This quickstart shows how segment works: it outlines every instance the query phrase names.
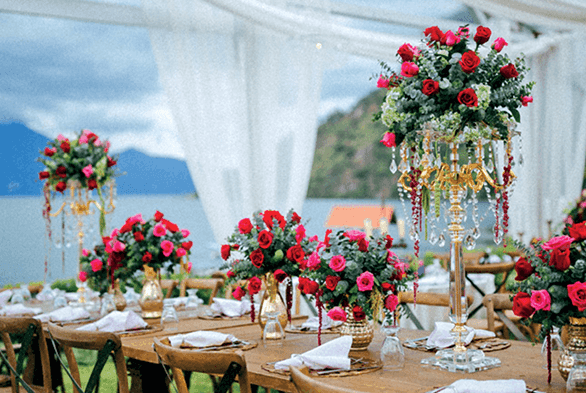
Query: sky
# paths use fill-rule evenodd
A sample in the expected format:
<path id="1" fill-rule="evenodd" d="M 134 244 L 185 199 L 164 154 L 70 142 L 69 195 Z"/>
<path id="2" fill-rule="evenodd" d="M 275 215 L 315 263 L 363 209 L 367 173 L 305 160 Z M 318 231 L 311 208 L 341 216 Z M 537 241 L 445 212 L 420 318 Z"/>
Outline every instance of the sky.
<path id="1" fill-rule="evenodd" d="M 150 155 L 183 158 L 183 151 L 176 134 L 172 115 L 160 81 L 147 30 L 139 27 L 127 27 L 0 13 L 0 125 L 19 121 L 31 129 L 52 138 L 61 133 L 71 135 L 86 127 L 112 142 L 114 154 L 132 148 Z M 345 55 L 324 70 L 319 117 L 321 121 L 336 110 L 348 110 L 362 97 L 375 89 L 375 82 L 369 79 L 379 68 L 377 59 L 368 59 L 349 55 Z M 416 1 L 402 0 L 342 0 L 347 3 L 392 9 L 424 16 L 448 17 L 465 12 L 465 7 L 453 0 L 443 1 L 432 0 Z M 367 29 L 396 34 L 418 34 L 414 29 L 339 18 L 339 22 L 351 27 Z M 100 0 L 138 6 L 141 0 Z M 389 54 L 387 61 L 394 62 L 394 54 Z"/>

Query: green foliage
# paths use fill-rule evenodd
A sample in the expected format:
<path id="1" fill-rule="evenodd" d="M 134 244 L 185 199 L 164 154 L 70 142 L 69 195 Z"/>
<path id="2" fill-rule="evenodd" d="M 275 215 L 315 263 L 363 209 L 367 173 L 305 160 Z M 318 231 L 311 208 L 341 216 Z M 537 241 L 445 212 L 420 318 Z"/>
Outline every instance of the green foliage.
<path id="1" fill-rule="evenodd" d="M 71 278 L 67 279 L 55 280 L 51 286 L 52 289 L 59 289 L 63 290 L 67 292 L 77 292 L 78 288 L 77 288 L 75 279 Z"/>

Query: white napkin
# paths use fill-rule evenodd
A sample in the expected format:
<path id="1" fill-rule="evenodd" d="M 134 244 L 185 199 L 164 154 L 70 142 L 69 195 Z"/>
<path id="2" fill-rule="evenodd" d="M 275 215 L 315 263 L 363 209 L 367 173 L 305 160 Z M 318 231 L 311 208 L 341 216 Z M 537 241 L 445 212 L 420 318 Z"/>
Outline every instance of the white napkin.
<path id="1" fill-rule="evenodd" d="M 189 297 L 175 297 L 177 298 L 172 298 L 174 301 L 174 307 L 177 307 L 186 305 L 188 298 Z M 197 297 L 196 299 L 196 303 L 199 305 L 203 304 L 203 300 L 201 298 Z"/>
<path id="2" fill-rule="evenodd" d="M 85 309 L 80 307 L 75 307 L 67 306 L 36 316 L 35 318 L 43 322 L 64 322 L 85 319 L 90 317 L 90 313 Z"/>
<path id="3" fill-rule="evenodd" d="M 302 354 L 293 354 L 291 358 L 280 361 L 275 364 L 276 369 L 288 370 L 290 366 L 300 367 L 304 365 L 311 369 L 317 370 L 326 368 L 350 370 L 351 361 L 348 356 L 352 343 L 352 336 L 342 336 Z"/>
<path id="4" fill-rule="evenodd" d="M 313 317 L 309 317 L 301 326 L 303 328 L 307 328 L 311 330 L 318 330 L 319 326 L 319 319 L 318 315 Z M 340 321 L 333 321 L 324 313 L 322 317 L 322 329 L 329 329 L 329 328 L 341 325 L 344 322 Z"/>
<path id="5" fill-rule="evenodd" d="M 500 380 L 491 380 L 481 381 L 470 379 L 462 379 L 457 381 L 456 381 L 447 387 L 446 392 L 450 388 L 454 389 L 457 393 L 500 393 L 504 392 L 509 393 L 526 393 L 526 385 L 525 381 L 516 379 Z"/>
<path id="6" fill-rule="evenodd" d="M 1 307 L 6 304 L 7 304 L 13 293 L 13 291 L 9 289 L 10 290 L 8 290 L 1 292 L 0 293 L 0 307 Z"/>
<path id="7" fill-rule="evenodd" d="M 491 263 L 500 263 L 502 262 L 501 258 L 497 255 L 490 255 L 488 258 L 488 262 Z"/>
<path id="8" fill-rule="evenodd" d="M 43 310 L 40 308 L 31 308 L 27 307 L 20 303 L 12 305 L 6 305 L 2 308 L 0 308 L 0 315 L 4 315 L 8 316 L 15 315 L 33 315 L 40 314 Z"/>
<path id="9" fill-rule="evenodd" d="M 38 294 L 37 293 L 36 299 L 40 301 L 51 301 L 56 297 L 56 293 L 49 286 L 45 286 L 42 291 Z"/>
<path id="10" fill-rule="evenodd" d="M 193 347 L 204 347 L 220 345 L 232 342 L 237 339 L 231 334 L 226 334 L 214 331 L 197 331 L 186 334 L 180 334 L 168 337 L 172 347 L 179 347 L 183 344 Z"/>
<path id="11" fill-rule="evenodd" d="M 454 337 L 450 333 L 454 326 L 454 324 L 447 322 L 435 322 L 435 327 L 433 331 L 429 336 L 426 345 L 438 348 L 446 348 L 452 345 L 454 345 L 455 341 Z M 465 345 L 467 345 L 475 338 L 490 338 L 496 336 L 494 332 L 480 329 L 475 329 L 465 325 L 468 333 L 464 338 Z"/>
<path id="12" fill-rule="evenodd" d="M 91 331 L 117 332 L 143 328 L 149 325 L 138 315 L 132 311 L 114 311 L 99 320 L 81 327 L 76 330 Z"/>
<path id="13" fill-rule="evenodd" d="M 224 315 L 230 317 L 235 317 L 242 316 L 250 310 L 251 302 L 245 299 L 241 301 L 229 299 L 213 298 L 213 302 L 211 306 L 211 309 L 216 312 Z"/>

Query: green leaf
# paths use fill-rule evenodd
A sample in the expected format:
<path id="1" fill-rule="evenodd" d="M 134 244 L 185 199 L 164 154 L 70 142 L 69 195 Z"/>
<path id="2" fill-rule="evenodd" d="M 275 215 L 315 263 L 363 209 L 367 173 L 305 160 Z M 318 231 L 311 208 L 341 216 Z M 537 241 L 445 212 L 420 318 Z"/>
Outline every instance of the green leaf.
<path id="1" fill-rule="evenodd" d="M 512 107 L 509 107 L 509 109 L 511 112 L 516 121 L 516 122 L 520 122 L 520 115 L 517 109 Z"/>
<path id="2" fill-rule="evenodd" d="M 556 301 L 551 304 L 551 312 L 555 314 L 559 314 L 565 305 L 564 302 L 560 301 Z"/>

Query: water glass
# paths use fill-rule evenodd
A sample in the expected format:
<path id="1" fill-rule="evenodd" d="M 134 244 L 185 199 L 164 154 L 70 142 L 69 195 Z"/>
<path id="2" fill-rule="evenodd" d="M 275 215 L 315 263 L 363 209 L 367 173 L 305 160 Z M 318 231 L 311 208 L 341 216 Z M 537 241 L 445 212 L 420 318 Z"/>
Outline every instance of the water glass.
<path id="1" fill-rule="evenodd" d="M 197 316 L 198 316 L 198 311 L 199 305 L 201 301 L 197 295 L 197 289 L 187 289 L 187 293 L 188 295 L 187 300 L 185 304 L 185 311 L 189 313 L 187 314 L 192 317 Z"/>
<path id="2" fill-rule="evenodd" d="M 555 364 L 557 363 L 557 357 L 559 357 L 559 352 L 564 349 L 563 343 L 560 336 L 558 327 L 553 327 L 551 335 L 551 344 L 552 356 L 551 360 L 552 364 L 552 369 L 555 368 Z M 541 354 L 543 358 L 544 362 L 543 368 L 547 370 L 547 340 L 544 340 L 541 350 Z M 557 355 L 554 359 L 554 356 L 557 352 Z"/>
<path id="3" fill-rule="evenodd" d="M 573 365 L 569 373 L 567 381 L 566 390 L 567 393 L 571 393 L 586 392 L 586 351 L 575 351 L 570 353 L 574 361 Z"/>
<path id="4" fill-rule="evenodd" d="M 104 316 L 107 315 L 115 310 L 116 310 L 115 304 L 112 295 L 108 293 L 104 293 L 102 297 L 101 307 L 100 312 L 100 316 Z"/>
<path id="5" fill-rule="evenodd" d="M 394 371 L 402 369 L 404 366 L 404 360 L 405 360 L 403 347 L 397 335 L 400 329 L 398 325 L 385 321 L 381 327 L 382 332 L 386 335 L 386 337 L 380 352 L 380 358 L 383 363 L 383 371 Z"/>
<path id="6" fill-rule="evenodd" d="M 24 296 L 21 290 L 22 289 L 15 289 L 14 291 L 13 289 L 13 294 L 10 300 L 10 303 L 13 304 L 20 304 L 24 303 Z"/>
<path id="7" fill-rule="evenodd" d="M 67 301 L 65 297 L 66 296 L 60 295 L 54 299 L 53 304 L 54 309 L 62 308 L 67 306 Z"/>
<path id="8" fill-rule="evenodd" d="M 279 320 L 279 316 L 281 313 L 277 311 L 272 312 L 267 312 L 267 321 L 263 331 L 263 344 L 265 347 L 272 346 L 282 346 L 285 334 Z"/>
<path id="9" fill-rule="evenodd" d="M 164 330 L 169 331 L 178 331 L 179 319 L 177 313 L 174 306 L 174 299 L 163 299 L 163 310 L 161 318 L 161 324 Z"/>

